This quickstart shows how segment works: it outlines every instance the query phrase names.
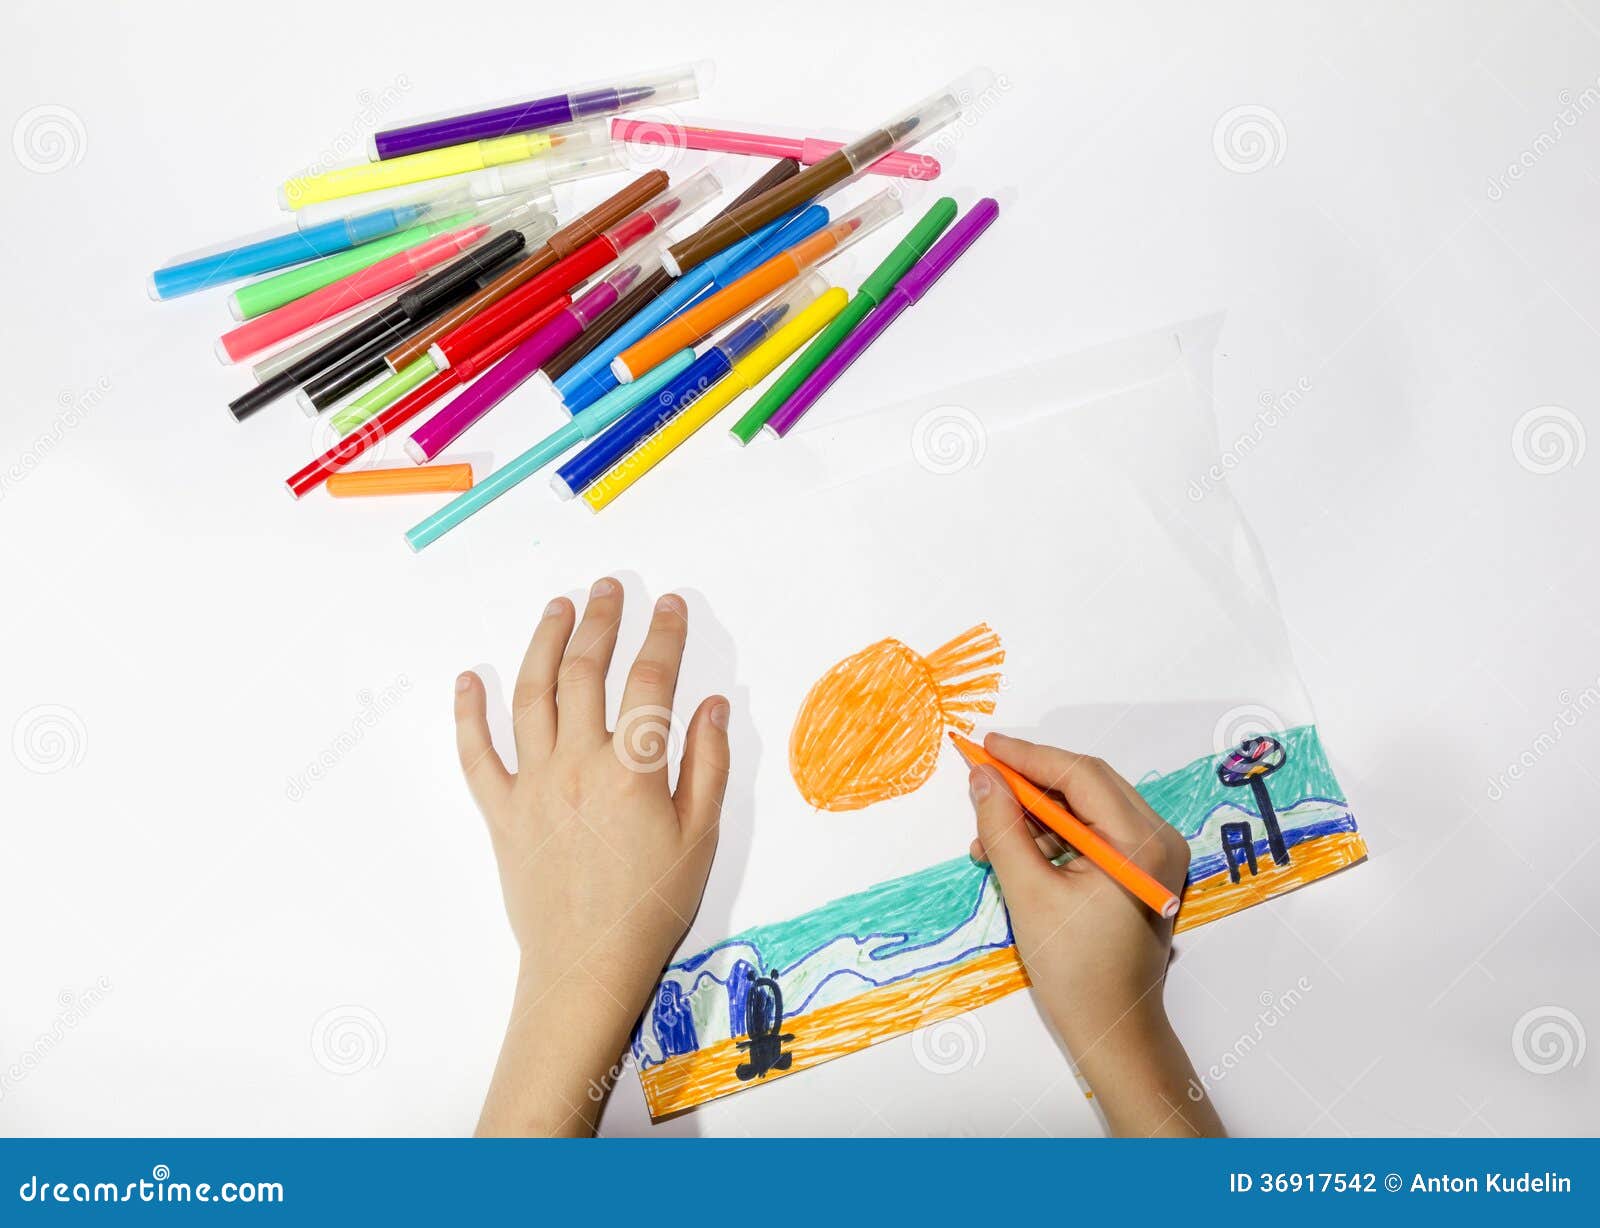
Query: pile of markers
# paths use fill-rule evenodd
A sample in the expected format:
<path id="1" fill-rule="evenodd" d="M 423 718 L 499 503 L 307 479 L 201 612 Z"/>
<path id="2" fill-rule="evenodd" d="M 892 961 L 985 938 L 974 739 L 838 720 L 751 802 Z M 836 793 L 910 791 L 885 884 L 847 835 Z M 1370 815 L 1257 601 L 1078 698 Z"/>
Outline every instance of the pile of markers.
<path id="1" fill-rule="evenodd" d="M 418 551 L 527 478 L 550 466 L 555 494 L 603 509 L 724 410 L 789 363 L 730 428 L 736 442 L 786 435 L 837 379 L 994 222 L 999 206 L 985 197 L 958 219 L 955 200 L 939 198 L 852 296 L 826 282 L 818 267 L 899 217 L 902 194 L 894 184 L 836 215 L 822 201 L 863 175 L 923 180 L 938 177 L 940 165 L 926 154 L 902 152 L 958 119 L 983 86 L 969 75 L 848 145 L 625 118 L 617 113 L 698 98 L 703 68 L 689 67 L 571 92 L 419 121 L 373 134 L 367 162 L 298 176 L 280 187 L 279 202 L 295 221 L 278 232 L 177 259 L 151 275 L 150 296 L 163 300 L 253 277 L 227 300 L 237 323 L 216 344 L 222 362 L 251 363 L 256 383 L 229 405 L 240 422 L 291 393 L 308 414 L 326 413 L 340 441 L 287 480 L 295 498 L 325 484 L 337 496 L 450 492 L 454 498 L 405 533 Z M 751 185 L 695 230 L 683 226 L 723 191 L 716 169 L 703 169 L 674 184 L 663 170 L 646 171 L 565 226 L 557 219 L 552 187 L 596 175 L 625 174 L 625 142 L 779 159 Z M 470 465 L 448 462 L 447 449 L 515 390 L 536 377 L 549 385 L 569 418 L 560 428 L 476 483 Z M 351 470 L 352 462 L 403 429 L 411 466 Z"/>

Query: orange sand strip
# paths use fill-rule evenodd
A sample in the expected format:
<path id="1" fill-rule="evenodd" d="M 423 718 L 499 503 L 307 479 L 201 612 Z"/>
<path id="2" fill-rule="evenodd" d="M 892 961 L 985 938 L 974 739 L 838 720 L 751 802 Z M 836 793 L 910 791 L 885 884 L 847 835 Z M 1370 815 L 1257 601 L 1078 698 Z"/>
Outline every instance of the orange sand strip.
<path id="1" fill-rule="evenodd" d="M 764 1080 L 738 1081 L 734 1068 L 746 1059 L 733 1040 L 724 1040 L 640 1072 L 651 1116 L 656 1120 L 764 1081 L 769 1082 L 895 1036 L 981 1006 L 1027 986 L 1027 980 L 1015 947 L 985 953 L 954 966 L 868 992 L 784 1020 L 782 1028 L 796 1037 L 785 1048 L 794 1055 L 789 1071 L 768 1073 Z"/>
<path id="2" fill-rule="evenodd" d="M 1184 893 L 1174 928 L 1179 932 L 1200 925 L 1291 891 L 1363 860 L 1367 857 L 1367 849 L 1359 833 L 1338 832 L 1296 844 L 1290 848 L 1290 864 L 1279 868 L 1268 854 L 1259 858 L 1257 875 L 1251 876 L 1247 866 L 1240 866 L 1241 882 L 1233 885 L 1225 871 L 1189 886 Z"/>

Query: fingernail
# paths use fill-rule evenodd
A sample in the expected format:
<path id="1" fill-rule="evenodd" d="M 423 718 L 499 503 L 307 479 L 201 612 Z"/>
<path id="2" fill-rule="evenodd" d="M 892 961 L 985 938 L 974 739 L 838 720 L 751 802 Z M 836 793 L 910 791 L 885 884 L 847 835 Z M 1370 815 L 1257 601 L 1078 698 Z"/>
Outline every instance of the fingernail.
<path id="1" fill-rule="evenodd" d="M 655 606 L 659 612 L 676 614 L 684 617 L 687 612 L 686 605 L 682 598 L 675 594 L 667 594 L 659 599 Z"/>
<path id="2" fill-rule="evenodd" d="M 543 616 L 547 618 L 554 617 L 563 611 L 563 604 L 562 600 L 558 598 L 550 602 L 545 609 Z"/>
<path id="3" fill-rule="evenodd" d="M 709 716 L 712 724 L 720 730 L 726 731 L 728 729 L 731 711 L 730 705 L 725 699 L 713 704 Z"/>
<path id="4" fill-rule="evenodd" d="M 974 769 L 969 776 L 969 793 L 974 802 L 980 802 L 990 794 L 991 784 L 987 773 L 979 769 Z"/>
<path id="5" fill-rule="evenodd" d="M 460 673 L 455 682 L 455 690 L 458 694 L 466 691 L 472 686 L 472 675 L 467 672 Z"/>
<path id="6" fill-rule="evenodd" d="M 608 578 L 602 578 L 594 583 L 591 589 L 590 596 L 596 598 L 610 596 L 616 589 L 615 582 Z"/>

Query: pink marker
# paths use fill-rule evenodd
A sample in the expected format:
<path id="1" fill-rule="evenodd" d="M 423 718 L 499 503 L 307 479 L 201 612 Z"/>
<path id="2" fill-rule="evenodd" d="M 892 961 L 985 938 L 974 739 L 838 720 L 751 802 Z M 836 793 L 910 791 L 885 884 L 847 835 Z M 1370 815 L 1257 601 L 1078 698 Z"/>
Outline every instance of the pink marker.
<path id="1" fill-rule="evenodd" d="M 368 266 L 226 332 L 219 338 L 215 352 L 224 363 L 240 362 L 292 336 L 345 313 L 425 273 L 489 237 L 516 225 L 528 235 L 530 249 L 554 230 L 554 219 L 536 206 L 547 199 L 541 195 L 487 211 L 471 224 L 440 234 Z"/>
<path id="2" fill-rule="evenodd" d="M 417 430 L 405 444 L 405 450 L 419 465 L 429 462 L 502 401 L 619 300 L 629 288 L 659 268 L 662 244 L 657 240 L 639 255 L 624 254 L 610 273 L 548 323 L 529 336 Z"/>
<path id="3" fill-rule="evenodd" d="M 612 139 L 639 145 L 778 158 L 793 158 L 805 165 L 815 164 L 843 147 L 842 143 L 815 138 L 791 138 L 719 129 L 681 126 L 663 122 L 616 117 L 611 122 Z M 930 156 L 905 151 L 890 154 L 868 167 L 868 173 L 918 180 L 933 180 L 942 172 L 939 162 Z"/>

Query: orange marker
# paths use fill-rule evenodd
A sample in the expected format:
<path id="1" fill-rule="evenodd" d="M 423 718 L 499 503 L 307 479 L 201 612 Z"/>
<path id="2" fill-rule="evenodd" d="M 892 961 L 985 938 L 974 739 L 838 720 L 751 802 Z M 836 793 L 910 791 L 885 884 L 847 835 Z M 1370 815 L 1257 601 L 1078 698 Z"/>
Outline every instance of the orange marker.
<path id="1" fill-rule="evenodd" d="M 419 467 L 408 466 L 339 473 L 329 475 L 326 485 L 331 496 L 343 497 L 465 491 L 473 485 L 471 464 L 459 463 Z"/>
<path id="2" fill-rule="evenodd" d="M 1180 908 L 1178 897 L 1026 778 L 997 760 L 980 746 L 952 731 L 949 736 L 968 764 L 987 766 L 997 771 L 1028 813 L 1045 825 L 1163 918 L 1174 917 Z"/>
<path id="3" fill-rule="evenodd" d="M 791 283 L 808 268 L 844 250 L 898 214 L 901 208 L 897 193 L 892 189 L 879 193 L 834 222 L 762 263 L 744 276 L 692 306 L 621 352 L 613 361 L 610 369 L 620 383 L 629 383 L 679 351 L 704 339 L 722 324 Z"/>

